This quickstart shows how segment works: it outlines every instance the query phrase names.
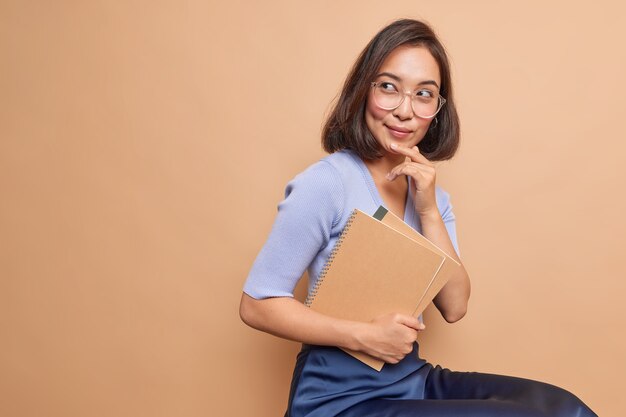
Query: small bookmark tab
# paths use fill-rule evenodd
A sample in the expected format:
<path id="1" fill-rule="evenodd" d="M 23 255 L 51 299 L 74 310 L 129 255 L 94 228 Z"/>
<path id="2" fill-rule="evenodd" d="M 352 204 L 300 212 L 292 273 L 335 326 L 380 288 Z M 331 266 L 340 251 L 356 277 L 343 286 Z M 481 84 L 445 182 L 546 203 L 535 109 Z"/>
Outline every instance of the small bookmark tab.
<path id="1" fill-rule="evenodd" d="M 385 207 L 381 206 L 379 206 L 379 207 L 376 211 L 373 216 L 374 218 L 380 221 L 382 221 L 385 216 L 388 212 L 388 211 Z"/>

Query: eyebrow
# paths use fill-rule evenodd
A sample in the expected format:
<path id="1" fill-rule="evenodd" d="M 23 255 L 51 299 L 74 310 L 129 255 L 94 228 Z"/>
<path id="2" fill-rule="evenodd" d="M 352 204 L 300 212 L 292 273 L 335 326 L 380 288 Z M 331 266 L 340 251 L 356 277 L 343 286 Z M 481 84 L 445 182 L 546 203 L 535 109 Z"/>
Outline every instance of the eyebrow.
<path id="1" fill-rule="evenodd" d="M 402 79 L 398 76 L 392 73 L 386 72 L 382 72 L 377 75 L 377 78 L 381 76 L 386 76 L 395 80 L 402 83 Z M 417 84 L 420 85 L 433 85 L 437 87 L 438 89 L 440 88 L 438 84 L 433 80 L 426 80 L 419 83 Z"/>

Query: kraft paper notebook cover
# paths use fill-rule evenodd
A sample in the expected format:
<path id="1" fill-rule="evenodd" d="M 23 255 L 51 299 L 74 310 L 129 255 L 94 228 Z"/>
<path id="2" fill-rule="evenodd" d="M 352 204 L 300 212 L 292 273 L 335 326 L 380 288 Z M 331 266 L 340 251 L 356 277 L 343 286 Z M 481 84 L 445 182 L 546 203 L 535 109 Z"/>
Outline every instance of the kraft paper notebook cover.
<path id="1" fill-rule="evenodd" d="M 451 276 L 455 274 L 461 265 L 455 260 L 434 244 L 429 240 L 414 229 L 397 216 L 380 205 L 373 217 L 379 220 L 393 228 L 399 232 L 442 255 L 446 258 L 443 265 L 437 275 L 435 279 L 416 308 L 413 316 L 420 316 L 432 300 L 439 292 L 447 282 Z"/>
<path id="2" fill-rule="evenodd" d="M 378 220 L 358 210 L 354 211 L 320 275 L 318 282 L 305 302 L 312 309 L 331 316 L 344 319 L 367 322 L 380 315 L 392 312 L 413 315 L 445 261 L 445 256 L 417 242 Z M 363 353 L 344 350 L 348 353 L 377 370 L 382 369 L 384 362 Z"/>

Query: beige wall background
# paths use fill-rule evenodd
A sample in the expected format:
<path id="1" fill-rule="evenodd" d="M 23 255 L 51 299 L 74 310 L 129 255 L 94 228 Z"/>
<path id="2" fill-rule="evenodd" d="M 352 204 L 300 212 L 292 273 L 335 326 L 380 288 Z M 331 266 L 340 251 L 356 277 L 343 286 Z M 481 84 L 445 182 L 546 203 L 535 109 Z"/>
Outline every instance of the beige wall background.
<path id="1" fill-rule="evenodd" d="M 427 313 L 428 328 L 421 340 L 423 356 L 453 369 L 511 374 L 550 382 L 575 392 L 602 416 L 624 416 L 623 376 L 626 372 L 624 318 L 626 220 L 624 99 L 626 95 L 623 8 L 618 2 L 396 1 L 297 2 L 125 1 L 1 1 L 0 9 L 0 416 L 275 416 L 283 414 L 297 344 L 256 332 L 239 322 L 238 303 L 247 272 L 268 233 L 287 180 L 322 156 L 318 136 L 323 117 L 357 54 L 381 27 L 398 17 L 422 18 L 433 24 L 450 51 L 463 130 L 462 145 L 456 159 L 439 165 L 438 182 L 452 194 L 462 255 L 474 284 L 469 313 L 459 324 L 446 325 L 433 310 Z"/>

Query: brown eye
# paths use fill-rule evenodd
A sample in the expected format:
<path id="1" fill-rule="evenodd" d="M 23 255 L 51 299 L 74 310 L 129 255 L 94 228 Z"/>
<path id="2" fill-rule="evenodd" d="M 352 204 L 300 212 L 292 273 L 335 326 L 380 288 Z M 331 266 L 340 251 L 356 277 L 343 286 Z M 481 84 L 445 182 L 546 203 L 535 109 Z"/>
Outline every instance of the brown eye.
<path id="1" fill-rule="evenodd" d="M 382 91 L 389 92 L 389 93 L 396 92 L 398 91 L 396 87 L 393 83 L 387 82 L 381 82 L 379 85 Z"/>
<path id="2" fill-rule="evenodd" d="M 417 97 L 425 99 L 431 99 L 435 97 L 435 93 L 433 91 L 426 89 L 421 89 L 416 92 Z"/>

